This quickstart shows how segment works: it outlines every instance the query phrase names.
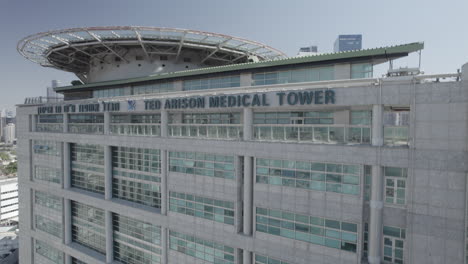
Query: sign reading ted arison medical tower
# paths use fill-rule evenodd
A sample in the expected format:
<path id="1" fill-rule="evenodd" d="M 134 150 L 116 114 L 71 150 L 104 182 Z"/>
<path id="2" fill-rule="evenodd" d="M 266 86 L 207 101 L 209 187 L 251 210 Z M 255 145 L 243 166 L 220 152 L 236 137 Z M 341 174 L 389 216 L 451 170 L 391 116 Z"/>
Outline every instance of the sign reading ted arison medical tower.
<path id="1" fill-rule="evenodd" d="M 270 98 L 267 93 L 248 93 L 250 94 L 229 95 L 201 96 L 178 98 L 156 99 L 144 100 L 144 110 L 176 109 L 215 108 L 252 107 L 267 107 L 271 106 Z M 276 100 L 275 105 L 280 106 L 287 105 L 291 106 L 298 105 L 306 105 L 335 104 L 335 90 L 322 89 L 324 90 L 304 91 L 276 92 L 274 96 Z M 38 114 L 65 113 L 107 112 L 116 112 L 121 111 L 120 102 L 107 102 L 103 101 L 99 102 L 82 104 L 70 104 L 50 106 L 42 106 L 38 107 Z M 132 100 L 132 109 L 127 110 L 136 110 L 138 105 L 141 101 Z"/>

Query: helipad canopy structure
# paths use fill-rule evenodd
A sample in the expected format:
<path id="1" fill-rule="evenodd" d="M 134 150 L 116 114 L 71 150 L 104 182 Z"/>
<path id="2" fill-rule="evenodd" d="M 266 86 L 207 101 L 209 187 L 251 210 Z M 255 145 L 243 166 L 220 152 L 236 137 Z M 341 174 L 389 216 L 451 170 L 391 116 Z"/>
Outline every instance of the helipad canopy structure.
<path id="1" fill-rule="evenodd" d="M 130 63 L 131 59 L 127 57 L 131 50 L 139 49 L 144 60 L 152 61 L 156 56 L 166 55 L 171 57 L 169 61 L 183 61 L 181 54 L 185 52 L 190 52 L 197 55 L 197 59 L 192 62 L 200 67 L 205 66 L 215 66 L 252 61 L 261 61 L 287 57 L 284 53 L 266 45 L 253 41 L 226 35 L 192 30 L 170 28 L 126 26 L 122 27 L 100 27 L 76 28 L 40 33 L 26 37 L 19 42 L 17 48 L 20 54 L 32 61 L 46 67 L 52 67 L 85 76 L 96 63 L 109 64 L 115 64 L 115 57 L 119 63 Z"/>

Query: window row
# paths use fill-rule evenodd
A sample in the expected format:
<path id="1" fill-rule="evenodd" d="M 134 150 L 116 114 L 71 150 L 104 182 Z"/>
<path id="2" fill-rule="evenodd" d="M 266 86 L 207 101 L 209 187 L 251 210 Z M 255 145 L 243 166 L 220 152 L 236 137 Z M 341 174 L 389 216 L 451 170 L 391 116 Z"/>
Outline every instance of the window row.
<path id="1" fill-rule="evenodd" d="M 104 211 L 100 209 L 87 205 L 73 201 L 72 202 L 72 240 L 77 243 L 94 250 L 104 255 L 106 251 L 105 228 L 105 218 Z"/>
<path id="2" fill-rule="evenodd" d="M 234 171 L 235 173 L 234 164 L 234 157 L 232 156 L 218 155 L 205 153 L 193 152 L 170 152 L 169 155 L 170 163 L 169 170 L 173 172 L 177 172 L 205 176 L 215 177 L 229 179 L 235 179 Z"/>
<path id="3" fill-rule="evenodd" d="M 360 195 L 360 172 L 361 170 L 359 165 L 352 165 L 328 163 L 323 163 L 304 161 L 276 160 L 256 158 L 256 183 L 285 186 L 306 189 L 356 195 Z"/>
<path id="4" fill-rule="evenodd" d="M 161 227 L 145 222 L 127 217 L 117 214 L 112 214 L 113 222 L 113 237 L 114 241 L 113 245 L 114 253 L 114 259 L 123 263 L 136 264 L 148 264 L 161 263 Z"/>
<path id="5" fill-rule="evenodd" d="M 34 168 L 34 179 L 46 182 L 58 184 L 61 184 L 62 180 L 62 173 L 60 169 L 53 168 L 35 165 Z"/>
<path id="6" fill-rule="evenodd" d="M 183 89 L 184 91 L 195 90 L 199 90 L 212 89 L 223 88 L 240 87 L 240 76 L 238 75 L 236 76 L 219 77 L 213 78 L 207 78 L 201 79 L 187 80 L 183 82 Z"/>
<path id="7" fill-rule="evenodd" d="M 185 214 L 218 222 L 227 224 L 234 225 L 234 204 L 233 202 L 214 199 L 206 197 L 198 196 L 190 194 L 174 192 L 170 192 L 169 209 L 174 212 Z"/>
<path id="8" fill-rule="evenodd" d="M 116 168 L 126 169 L 140 171 L 154 173 L 161 173 L 161 163 L 160 150 L 154 149 L 148 149 L 128 147 L 112 147 L 112 155 L 113 167 Z"/>
<path id="9" fill-rule="evenodd" d="M 297 240 L 352 252 L 356 252 L 357 248 L 358 234 L 357 236 L 358 229 L 357 224 L 318 217 L 292 213 L 285 211 L 256 207 L 256 231 Z"/>
<path id="10" fill-rule="evenodd" d="M 64 254 L 59 250 L 42 241 L 36 239 L 34 244 L 34 248 L 35 256 L 37 254 L 43 257 L 52 263 L 59 264 L 64 264 Z M 34 257 L 35 263 L 43 263 L 43 262 Z"/>
<path id="11" fill-rule="evenodd" d="M 45 155 L 56 156 L 60 156 L 61 151 L 60 148 L 61 144 L 57 142 L 53 141 L 39 140 L 33 140 L 33 153 L 36 154 Z"/>
<path id="12" fill-rule="evenodd" d="M 328 67 L 322 67 L 306 68 L 290 70 L 262 73 L 257 73 L 252 75 L 253 82 L 252 86 L 261 85 L 283 84 L 286 83 L 311 82 L 318 81 L 333 80 L 335 79 L 334 74 L 334 69 L 333 65 Z"/>
<path id="13" fill-rule="evenodd" d="M 202 239 L 192 236 L 177 232 L 170 231 L 169 239 L 170 239 L 169 246 L 170 244 L 170 249 L 193 257 L 201 260 L 205 263 L 222 264 L 235 264 L 235 253 L 234 248 L 218 243 Z"/>

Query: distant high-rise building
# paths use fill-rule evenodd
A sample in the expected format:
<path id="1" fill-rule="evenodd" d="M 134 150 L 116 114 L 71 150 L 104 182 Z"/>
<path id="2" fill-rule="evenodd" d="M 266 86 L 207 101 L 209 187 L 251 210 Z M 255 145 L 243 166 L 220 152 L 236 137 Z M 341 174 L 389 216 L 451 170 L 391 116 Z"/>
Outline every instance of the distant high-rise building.
<path id="1" fill-rule="evenodd" d="M 52 80 L 51 85 L 51 87 L 47 87 L 47 95 L 46 93 L 47 98 L 47 102 L 61 101 L 63 99 L 63 95 L 61 94 L 56 93 L 54 90 L 56 87 L 60 86 L 60 81 L 56 80 Z"/>
<path id="2" fill-rule="evenodd" d="M 8 123 L 4 128 L 4 141 L 7 143 L 13 143 L 16 137 L 15 123 Z"/>
<path id="3" fill-rule="evenodd" d="M 298 53 L 297 56 L 303 56 L 316 54 L 318 51 L 318 47 L 315 45 L 311 45 L 313 46 L 302 47 L 300 48 Z"/>
<path id="4" fill-rule="evenodd" d="M 1 208 L 0 213 L 0 225 L 8 224 L 13 221 L 16 222 L 18 221 L 18 182 L 17 178 L 11 178 L 3 176 L 0 179 L 0 204 Z"/>
<path id="5" fill-rule="evenodd" d="M 352 35 L 339 35 L 334 44 L 334 52 L 348 51 L 353 50 L 361 50 L 362 48 L 362 35 L 360 34 L 356 34 Z"/>

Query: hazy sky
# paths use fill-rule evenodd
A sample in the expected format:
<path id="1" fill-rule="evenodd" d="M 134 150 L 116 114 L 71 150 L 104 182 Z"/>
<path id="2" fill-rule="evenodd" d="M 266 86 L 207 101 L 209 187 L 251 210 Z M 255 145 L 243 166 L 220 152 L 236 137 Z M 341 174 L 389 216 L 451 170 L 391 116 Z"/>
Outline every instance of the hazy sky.
<path id="1" fill-rule="evenodd" d="M 40 66 L 25 59 L 16 50 L 17 41 L 29 35 L 50 30 L 77 27 L 121 25 L 175 27 L 222 33 L 262 42 L 283 51 L 291 56 L 296 54 L 298 47 L 313 44 L 319 45 L 319 52 L 330 52 L 333 48 L 333 43 L 338 34 L 363 33 L 363 48 L 369 48 L 421 41 L 425 42 L 422 58 L 422 69 L 427 73 L 454 72 L 468 61 L 468 0 L 424 0 L 394 0 L 390 1 L 368 0 L 246 0 L 225 1 L 219 0 L 90 0 L 0 0 L 0 80 L 0 108 L 13 108 L 15 104 L 23 102 L 25 97 L 45 95 L 45 89 L 53 79 L 61 80 L 63 85 L 68 85 L 70 81 L 77 78 L 72 74 Z M 404 66 L 418 66 L 413 58 L 400 63 Z"/>

